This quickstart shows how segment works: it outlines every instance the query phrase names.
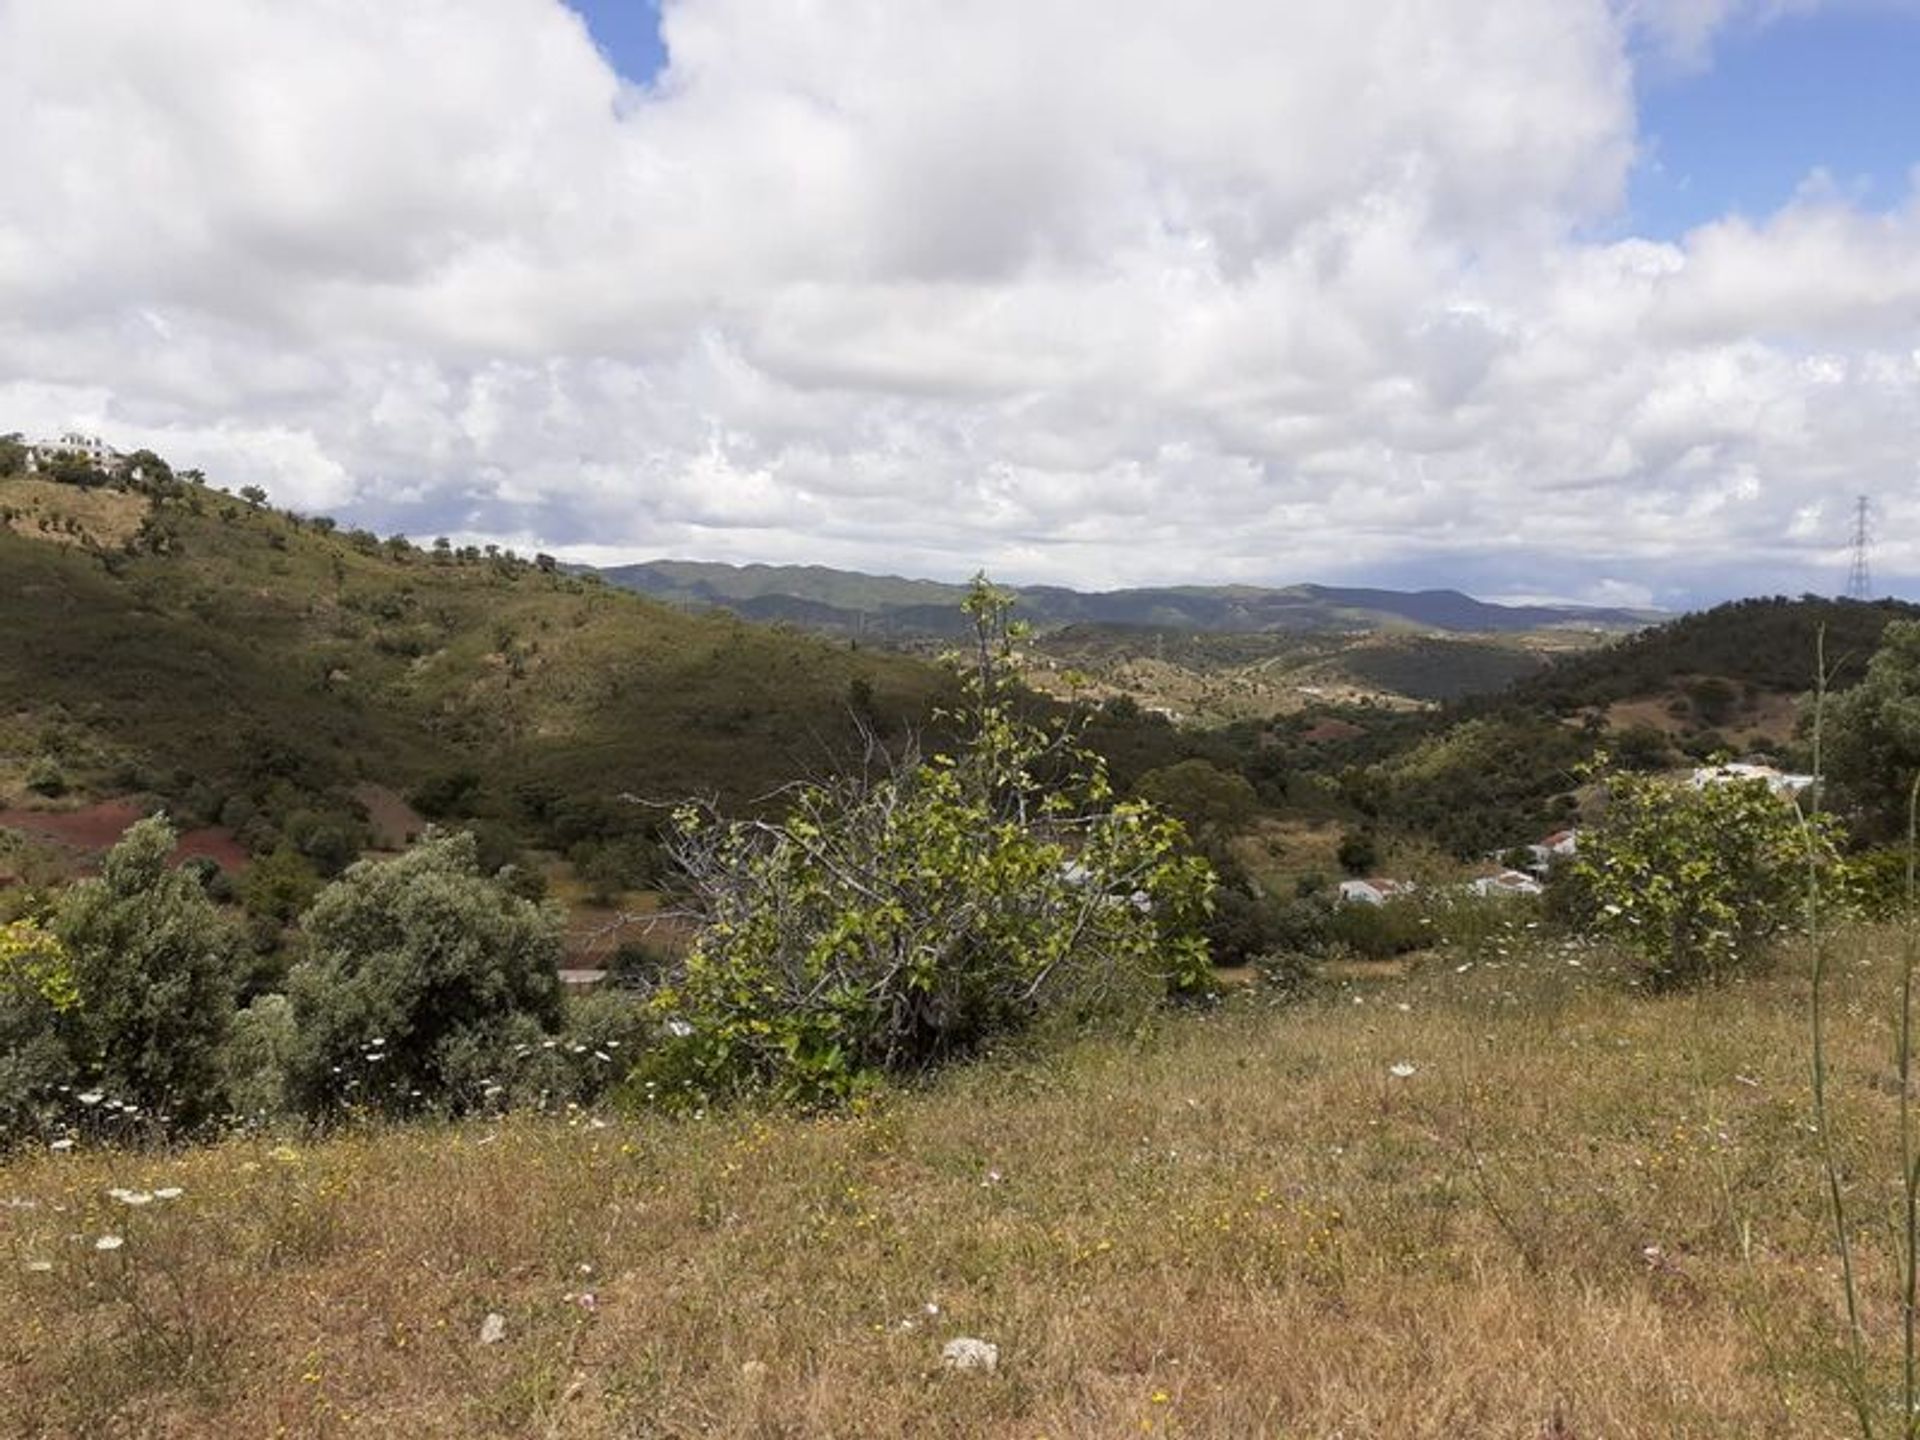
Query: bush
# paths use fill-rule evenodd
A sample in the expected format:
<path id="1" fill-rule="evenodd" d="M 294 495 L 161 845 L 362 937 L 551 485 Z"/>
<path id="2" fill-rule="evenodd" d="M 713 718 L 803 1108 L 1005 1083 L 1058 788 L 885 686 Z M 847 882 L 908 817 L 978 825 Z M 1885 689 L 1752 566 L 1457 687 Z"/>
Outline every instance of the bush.
<path id="1" fill-rule="evenodd" d="M 249 915 L 283 926 L 289 924 L 312 903 L 320 889 L 320 879 L 310 863 L 290 845 L 284 844 L 257 860 L 248 870 L 239 888 L 242 904 Z"/>
<path id="2" fill-rule="evenodd" d="M 57 798 L 66 794 L 69 788 L 67 777 L 58 762 L 50 757 L 43 757 L 34 761 L 28 768 L 26 775 L 26 785 L 29 790 L 46 798 Z"/>
<path id="3" fill-rule="evenodd" d="M 664 1100 L 685 1104 L 759 1085 L 803 1104 L 841 1099 L 885 1072 L 911 1073 L 1035 1022 L 1135 1011 L 1172 989 L 1208 984 L 1207 949 L 1198 929 L 1214 881 L 1205 861 L 1182 850 L 1182 828 L 1141 802 L 1115 804 L 1102 764 L 1066 734 L 1019 717 L 1004 677 L 1008 599 L 978 580 L 967 602 L 976 640 L 958 754 L 906 759 L 845 780 L 799 787 L 781 821 L 725 822 L 701 806 L 681 809 L 672 846 L 686 893 L 703 924 L 691 950 L 656 994 L 652 1005 L 669 1033 L 638 1078 Z"/>
<path id="4" fill-rule="evenodd" d="M 1362 903 L 1343 904 L 1334 910 L 1330 925 L 1330 939 L 1363 959 L 1384 960 L 1421 948 L 1431 942 L 1430 927 L 1423 908 L 1414 902 L 1401 900 L 1377 905 Z"/>
<path id="5" fill-rule="evenodd" d="M 28 1136 L 45 1133 L 58 1114 L 61 1088 L 70 1088 L 75 1078 L 73 1062 L 60 1030 L 63 1019 L 80 1004 L 69 958 L 56 936 L 31 921 L 0 925 L 0 1147 Z"/>
<path id="6" fill-rule="evenodd" d="M 1828 815 L 1806 818 L 1759 780 L 1701 786 L 1641 776 L 1623 776 L 1612 781 L 1606 814 L 1600 824 L 1583 833 L 1579 852 L 1566 866 L 1597 931 L 1641 955 L 1657 978 L 1670 985 L 1702 981 L 1756 960 L 1766 942 L 1798 920 L 1810 872 L 1838 878 L 1837 823 Z"/>
<path id="7" fill-rule="evenodd" d="M 297 1099 L 310 1110 L 350 1104 L 401 1112 L 429 1107 L 460 1111 L 476 1105 L 518 1045 L 536 1045 L 561 1024 L 561 1000 L 557 972 L 562 954 L 562 919 L 557 911 L 527 902 L 478 870 L 475 838 L 465 832 L 430 836 L 396 860 L 359 862 L 324 890 L 302 918 L 307 954 L 290 975 L 289 990 L 301 1036 L 294 1072 Z"/>
<path id="8" fill-rule="evenodd" d="M 222 1067 L 229 1107 L 235 1116 L 248 1121 L 271 1122 L 289 1112 L 289 1080 L 298 1046 L 298 1027 L 292 1004 L 284 994 L 264 994 L 236 1014 L 227 1044 L 222 1052 Z"/>
<path id="9" fill-rule="evenodd" d="M 1370 832 L 1356 831 L 1344 834 L 1339 843 L 1336 857 L 1343 870 L 1352 875 L 1363 875 L 1373 870 L 1378 864 L 1378 851 L 1376 839 Z"/>
<path id="10" fill-rule="evenodd" d="M 76 883 L 62 896 L 52 926 L 70 958 L 78 1003 L 65 1021 L 76 1067 L 107 1092 L 175 1129 L 193 1127 L 222 1111 L 220 1052 L 234 1011 L 236 938 L 192 874 L 168 867 L 176 834 L 163 818 L 153 817 L 132 825 L 106 857 L 100 877 Z"/>

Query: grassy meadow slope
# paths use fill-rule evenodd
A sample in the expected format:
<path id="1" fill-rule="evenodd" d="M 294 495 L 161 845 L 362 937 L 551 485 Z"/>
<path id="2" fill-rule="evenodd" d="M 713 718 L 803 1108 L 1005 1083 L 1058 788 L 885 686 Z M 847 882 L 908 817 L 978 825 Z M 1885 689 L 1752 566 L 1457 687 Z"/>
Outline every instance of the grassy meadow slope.
<path id="1" fill-rule="evenodd" d="M 1252 997 L 1133 1036 L 995 1060 L 832 1118 L 740 1111 L 694 1119 L 512 1120 L 367 1131 L 313 1144 L 242 1140 L 182 1154 L 42 1153 L 0 1167 L 0 1430 L 10 1435 L 1090 1436 L 1155 1435 L 1794 1437 L 1849 1433 L 1836 1376 L 1840 1325 L 1807 1086 L 1804 956 L 1788 955 L 1773 976 L 1692 996 L 1645 997 L 1593 950 L 1539 946 L 1519 927 L 1422 968 L 1277 1010 Z M 1897 971 L 1891 935 L 1856 931 L 1840 944 L 1831 1065 L 1876 1381 L 1888 1381 L 1899 1321 L 1890 1255 L 1898 1177 L 1889 1027 Z M 966 1334 L 1001 1347 L 996 1375 L 942 1373 L 941 1345 Z M 183 1192 L 131 1210 L 110 1187 Z M 488 1314 L 504 1318 L 504 1339 L 478 1343 Z"/>
<path id="2" fill-rule="evenodd" d="M 0 527 L 0 671 L 17 745 L 44 725 L 79 729 L 96 749 L 164 794 L 196 782 L 231 785 L 275 767 L 304 786 L 341 787 L 365 778 L 404 788 L 453 765 L 472 765 L 492 792 L 531 779 L 577 794 L 709 791 L 740 799 L 788 779 L 851 735 L 847 705 L 859 679 L 881 719 L 898 722 L 921 717 L 940 682 L 926 666 L 714 615 L 692 616 L 605 586 L 494 558 L 444 559 L 330 531 L 196 487 L 142 519 L 156 540 L 123 553 L 130 518 L 120 512 L 144 497 L 0 481 L 0 506 L 25 515 L 57 488 L 77 528 Z M 111 534 L 88 536 L 84 509 L 116 500 Z M 112 789 L 108 774 L 81 778 Z"/>

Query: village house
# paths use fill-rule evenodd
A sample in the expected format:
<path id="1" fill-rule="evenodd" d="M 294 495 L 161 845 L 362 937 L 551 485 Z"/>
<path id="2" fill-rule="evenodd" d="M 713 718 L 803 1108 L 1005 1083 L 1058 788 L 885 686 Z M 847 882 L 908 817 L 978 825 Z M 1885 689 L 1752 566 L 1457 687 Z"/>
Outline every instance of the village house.
<path id="1" fill-rule="evenodd" d="M 1340 903 L 1360 903 L 1378 906 L 1390 900 L 1406 898 L 1412 895 L 1416 888 L 1412 882 L 1375 877 L 1342 881 L 1339 886 Z"/>
<path id="2" fill-rule="evenodd" d="M 1707 786 L 1754 780 L 1764 781 L 1773 795 L 1785 797 L 1796 796 L 1816 784 L 1812 774 L 1784 772 L 1771 765 L 1742 762 L 1730 762 L 1722 764 L 1698 768 L 1691 773 L 1690 785 L 1698 790 Z"/>
<path id="3" fill-rule="evenodd" d="M 1507 869 L 1493 875 L 1480 877 L 1468 883 L 1466 888 L 1468 892 L 1481 897 L 1497 897 L 1504 898 L 1538 896 L 1544 893 L 1544 887 L 1537 878 L 1520 871 Z"/>
<path id="4" fill-rule="evenodd" d="M 1544 874 L 1556 859 L 1570 857 L 1578 851 L 1578 834 L 1575 829 L 1567 828 L 1552 833 L 1525 847 L 1530 858 L 1529 868 L 1539 874 Z"/>

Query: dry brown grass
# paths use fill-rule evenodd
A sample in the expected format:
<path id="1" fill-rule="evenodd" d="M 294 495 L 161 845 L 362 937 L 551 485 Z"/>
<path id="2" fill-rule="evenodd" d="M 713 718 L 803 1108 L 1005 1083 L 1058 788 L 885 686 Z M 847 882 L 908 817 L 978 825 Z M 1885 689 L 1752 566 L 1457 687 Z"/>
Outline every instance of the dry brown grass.
<path id="1" fill-rule="evenodd" d="M 147 497 L 104 488 L 88 489 L 25 477 L 16 477 L 0 482 L 0 505 L 14 512 L 8 527 L 23 537 L 70 545 L 92 544 L 105 549 L 117 549 L 136 534 L 151 505 Z"/>
<path id="2" fill-rule="evenodd" d="M 1847 1434 L 1835 1373 L 1837 1311 L 1806 1090 L 1804 975 L 1790 960 L 1775 977 L 1699 997 L 1644 998 L 1584 952 L 1532 953 L 1510 936 L 1416 973 L 1280 1010 L 1253 999 L 1135 1037 L 992 1061 L 846 1116 L 815 1118 L 744 1112 L 693 1120 L 522 1120 L 371 1132 L 283 1149 L 261 1139 L 169 1156 L 93 1153 L 27 1156 L 0 1172 L 0 1434 L 17 1435 L 895 1436 L 1740 1437 Z M 1889 1072 L 1892 959 L 1884 937 L 1853 936 L 1841 964 L 1831 1060 L 1877 1360 L 1888 1365 L 1897 1324 L 1886 1225 L 1898 1200 Z M 963 1334 L 1001 1346 L 995 1376 L 942 1373 L 940 1345 Z M 131 1210 L 107 1198 L 107 1187 L 174 1185 L 183 1196 Z M 503 1343 L 476 1343 L 488 1311 L 506 1317 Z"/>

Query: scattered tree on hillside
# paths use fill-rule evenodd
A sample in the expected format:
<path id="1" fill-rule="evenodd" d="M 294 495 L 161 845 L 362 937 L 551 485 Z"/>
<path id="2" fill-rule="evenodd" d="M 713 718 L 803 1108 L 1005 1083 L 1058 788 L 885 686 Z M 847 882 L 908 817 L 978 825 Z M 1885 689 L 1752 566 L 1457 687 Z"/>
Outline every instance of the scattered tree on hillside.
<path id="1" fill-rule="evenodd" d="M 258 509 L 266 504 L 268 497 L 267 493 L 261 486 L 250 484 L 240 487 L 238 493 L 240 498 L 248 504 L 250 508 Z"/>
<path id="2" fill-rule="evenodd" d="M 1141 777 L 1134 788 L 1135 796 L 1181 821 L 1196 841 L 1220 842 L 1247 824 L 1258 807 L 1258 797 L 1244 776 L 1222 769 L 1207 760 L 1195 758 L 1151 771 Z"/>

